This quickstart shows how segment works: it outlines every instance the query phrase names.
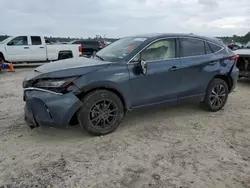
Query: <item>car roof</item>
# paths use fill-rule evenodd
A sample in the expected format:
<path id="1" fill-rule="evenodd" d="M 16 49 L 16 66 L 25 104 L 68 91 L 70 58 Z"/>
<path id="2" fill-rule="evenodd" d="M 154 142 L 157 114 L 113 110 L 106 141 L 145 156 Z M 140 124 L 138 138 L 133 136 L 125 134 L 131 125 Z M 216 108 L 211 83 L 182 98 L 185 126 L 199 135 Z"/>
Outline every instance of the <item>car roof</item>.
<path id="1" fill-rule="evenodd" d="M 213 42 L 217 44 L 221 44 L 216 38 L 203 36 L 190 33 L 189 34 L 183 33 L 151 33 L 149 34 L 144 34 L 132 36 L 130 37 L 138 37 L 151 39 L 153 40 L 158 38 L 171 37 L 189 37 L 205 40 Z"/>

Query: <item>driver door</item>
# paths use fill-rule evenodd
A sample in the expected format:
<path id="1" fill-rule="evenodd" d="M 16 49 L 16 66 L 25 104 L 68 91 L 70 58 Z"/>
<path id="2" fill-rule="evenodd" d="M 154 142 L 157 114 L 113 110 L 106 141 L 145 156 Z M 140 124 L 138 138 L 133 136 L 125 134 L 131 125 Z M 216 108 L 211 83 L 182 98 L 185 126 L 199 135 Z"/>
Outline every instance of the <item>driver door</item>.
<path id="1" fill-rule="evenodd" d="M 170 105 L 177 104 L 177 98 L 179 90 L 179 85 L 181 77 L 177 67 L 180 67 L 180 58 L 176 58 L 176 38 L 168 38 L 154 42 L 136 56 L 134 62 L 133 60 L 128 64 L 128 68 L 130 73 L 131 96 L 132 102 L 132 107 L 138 107 L 162 103 L 165 103 Z M 147 65 L 147 69 L 145 74 L 138 70 L 139 63 L 143 59 Z"/>
<path id="2" fill-rule="evenodd" d="M 30 55 L 30 48 L 28 44 L 28 37 L 26 36 L 20 36 L 16 37 L 9 42 L 7 44 L 6 49 L 7 57 L 8 61 L 13 62 L 29 61 Z"/>

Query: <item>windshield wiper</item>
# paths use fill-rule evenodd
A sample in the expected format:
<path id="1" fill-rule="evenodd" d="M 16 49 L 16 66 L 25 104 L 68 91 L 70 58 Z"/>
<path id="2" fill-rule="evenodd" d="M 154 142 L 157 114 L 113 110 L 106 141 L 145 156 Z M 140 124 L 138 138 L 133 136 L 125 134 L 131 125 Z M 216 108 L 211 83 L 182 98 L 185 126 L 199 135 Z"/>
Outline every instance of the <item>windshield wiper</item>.
<path id="1" fill-rule="evenodd" d="M 95 58 L 96 57 L 102 60 L 103 61 L 105 61 L 105 59 L 100 56 L 95 54 Z"/>

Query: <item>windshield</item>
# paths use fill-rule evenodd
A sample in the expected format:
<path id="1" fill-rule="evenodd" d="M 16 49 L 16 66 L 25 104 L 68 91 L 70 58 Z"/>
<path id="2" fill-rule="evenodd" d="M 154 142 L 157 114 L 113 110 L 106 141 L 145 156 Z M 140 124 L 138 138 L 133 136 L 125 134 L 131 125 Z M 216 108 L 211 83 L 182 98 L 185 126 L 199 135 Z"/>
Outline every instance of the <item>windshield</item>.
<path id="1" fill-rule="evenodd" d="M 11 37 L 8 37 L 2 41 L 0 41 L 0 43 L 3 43 L 9 39 Z"/>
<path id="2" fill-rule="evenodd" d="M 250 48 L 250 40 L 245 46 L 246 48 Z"/>
<path id="3" fill-rule="evenodd" d="M 96 53 L 96 57 L 98 57 L 106 61 L 116 62 L 120 60 L 125 58 L 132 52 L 141 44 L 146 40 L 147 40 L 147 38 L 133 37 L 125 37 L 127 38 L 123 38 L 113 43 Z"/>

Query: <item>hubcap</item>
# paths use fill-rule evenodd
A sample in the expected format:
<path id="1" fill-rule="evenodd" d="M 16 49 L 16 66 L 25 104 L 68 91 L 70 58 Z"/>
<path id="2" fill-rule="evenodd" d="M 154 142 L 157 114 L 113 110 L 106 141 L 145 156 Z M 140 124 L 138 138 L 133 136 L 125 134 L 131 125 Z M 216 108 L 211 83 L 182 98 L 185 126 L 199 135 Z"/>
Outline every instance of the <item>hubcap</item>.
<path id="1" fill-rule="evenodd" d="M 90 121 L 94 127 L 101 128 L 103 129 L 111 127 L 116 120 L 118 115 L 118 109 L 116 105 L 112 101 L 108 100 L 102 100 L 100 101 L 99 101 L 95 104 L 92 107 L 89 113 L 89 117 Z"/>
<path id="2" fill-rule="evenodd" d="M 211 94 L 210 95 L 210 102 L 213 107 L 220 107 L 224 102 L 226 98 L 226 90 L 224 86 L 222 85 L 216 85 L 212 90 Z"/>

